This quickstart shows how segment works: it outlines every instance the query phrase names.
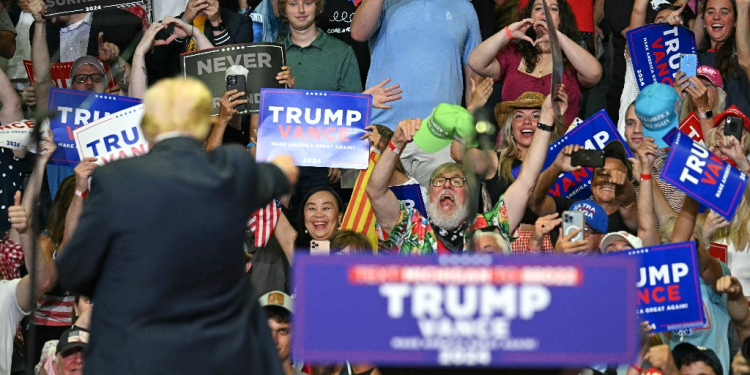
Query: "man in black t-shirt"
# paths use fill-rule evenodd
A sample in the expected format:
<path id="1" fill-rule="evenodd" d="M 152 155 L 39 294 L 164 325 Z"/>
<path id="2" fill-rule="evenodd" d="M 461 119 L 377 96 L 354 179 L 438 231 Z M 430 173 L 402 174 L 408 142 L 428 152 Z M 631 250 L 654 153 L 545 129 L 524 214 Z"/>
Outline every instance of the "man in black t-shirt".
<path id="1" fill-rule="evenodd" d="M 607 232 L 626 231 L 632 233 L 637 233 L 637 214 L 635 190 L 631 181 L 632 177 L 632 166 L 628 160 L 624 147 L 619 141 L 612 141 L 604 147 L 605 159 L 604 167 L 595 168 L 591 182 L 592 200 L 602 207 L 609 217 Z M 581 167 L 571 167 L 571 156 L 574 151 L 583 150 L 583 146 L 573 145 L 564 148 L 559 152 L 554 163 L 541 174 L 529 202 L 529 208 L 539 216 L 543 216 L 558 212 L 560 216 L 574 204 L 575 200 L 546 195 L 561 173 L 576 170 Z"/>
<path id="2" fill-rule="evenodd" d="M 358 63 L 363 87 L 364 87 L 369 70 L 370 62 L 370 52 L 367 42 L 360 42 L 356 41 L 351 37 L 350 26 L 352 18 L 357 8 L 363 0 L 326 0 L 325 3 L 323 13 L 316 18 L 317 24 L 324 32 L 348 44 L 353 50 Z"/>

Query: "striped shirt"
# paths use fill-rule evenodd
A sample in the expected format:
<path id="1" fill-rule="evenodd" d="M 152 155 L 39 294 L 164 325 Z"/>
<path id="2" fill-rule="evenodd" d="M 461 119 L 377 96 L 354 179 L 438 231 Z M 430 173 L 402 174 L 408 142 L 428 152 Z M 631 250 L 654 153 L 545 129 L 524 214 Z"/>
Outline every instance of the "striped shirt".
<path id="1" fill-rule="evenodd" d="M 34 324 L 48 326 L 70 326 L 72 323 L 72 319 L 73 306 L 75 301 L 75 297 L 62 289 L 58 283 L 54 288 L 43 295 L 37 302 L 37 307 L 34 312 Z M 49 238 L 49 233 L 45 230 L 40 234 Z"/>

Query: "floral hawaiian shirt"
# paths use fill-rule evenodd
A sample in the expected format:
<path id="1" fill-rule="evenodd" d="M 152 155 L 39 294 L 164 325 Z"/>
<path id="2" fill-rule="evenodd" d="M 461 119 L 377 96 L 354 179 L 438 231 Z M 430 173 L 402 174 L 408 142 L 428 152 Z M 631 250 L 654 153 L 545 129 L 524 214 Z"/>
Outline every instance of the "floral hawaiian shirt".
<path id="1" fill-rule="evenodd" d="M 447 253 L 447 251 L 435 236 L 433 227 L 429 220 L 421 215 L 416 208 L 408 208 L 401 202 L 399 218 L 390 233 L 385 234 L 376 222 L 376 227 L 380 241 L 379 248 L 388 249 L 403 255 L 423 255 L 443 253 Z M 509 248 L 514 239 L 510 231 L 508 217 L 504 201 L 504 196 L 501 196 L 497 203 L 491 211 L 477 215 L 472 226 L 464 234 L 464 251 L 466 251 L 466 235 L 474 230 L 482 229 L 491 226 L 499 227 L 499 233 L 506 241 Z"/>

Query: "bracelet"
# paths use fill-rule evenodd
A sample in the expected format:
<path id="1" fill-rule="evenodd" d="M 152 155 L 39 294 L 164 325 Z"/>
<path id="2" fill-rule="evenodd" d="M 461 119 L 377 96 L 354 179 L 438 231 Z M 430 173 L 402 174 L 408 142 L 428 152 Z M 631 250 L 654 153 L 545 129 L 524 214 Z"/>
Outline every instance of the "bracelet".
<path id="1" fill-rule="evenodd" d="M 652 174 L 648 173 L 650 174 L 640 174 L 640 177 L 641 181 L 651 180 L 652 176 Z"/>
<path id="2" fill-rule="evenodd" d="M 81 191 L 77 189 L 75 189 L 75 194 L 80 197 L 83 198 L 85 198 L 87 195 L 87 190 L 85 191 Z"/>
<path id="3" fill-rule="evenodd" d="M 634 364 L 632 364 L 629 366 L 640 373 L 643 372 L 643 368 L 639 367 Z"/>
<path id="4" fill-rule="evenodd" d="M 253 142 L 251 142 L 247 144 L 246 148 L 254 147 L 257 145 Z"/>
<path id="5" fill-rule="evenodd" d="M 400 155 L 403 149 L 401 149 L 397 147 L 393 144 L 391 140 L 390 139 L 388 145 L 391 151 L 392 150 L 395 154 Z"/>
<path id="6" fill-rule="evenodd" d="M 505 29 L 506 34 L 509 40 L 512 40 L 513 38 L 513 36 L 511 32 L 510 31 L 508 26 L 506 26 Z"/>
<path id="7" fill-rule="evenodd" d="M 547 125 L 540 122 L 537 123 L 537 128 L 541 129 L 543 131 L 549 132 L 553 132 L 555 129 L 555 127 L 551 125 Z"/>

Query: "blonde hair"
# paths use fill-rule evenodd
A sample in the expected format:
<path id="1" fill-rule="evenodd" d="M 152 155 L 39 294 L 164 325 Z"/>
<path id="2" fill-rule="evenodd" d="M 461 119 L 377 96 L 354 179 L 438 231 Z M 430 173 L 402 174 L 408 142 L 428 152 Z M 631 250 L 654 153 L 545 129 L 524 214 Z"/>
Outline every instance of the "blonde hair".
<path id="1" fill-rule="evenodd" d="M 160 134 L 173 131 L 184 132 L 197 139 L 202 140 L 206 138 L 210 130 L 212 110 L 212 95 L 206 86 L 201 82 L 192 78 L 172 78 L 161 80 L 147 90 L 143 100 L 145 112 L 141 125 L 142 130 L 146 139 L 152 141 Z"/>
<path id="2" fill-rule="evenodd" d="M 726 108 L 726 99 L 727 95 L 725 91 L 719 87 L 716 87 L 717 91 L 717 102 L 712 111 L 715 115 L 723 112 Z M 692 98 L 689 94 L 683 104 L 680 113 L 679 118 L 680 123 L 692 112 L 696 110 L 696 107 Z"/>
<path id="3" fill-rule="evenodd" d="M 659 227 L 658 231 L 660 239 L 660 244 L 666 244 L 671 242 L 671 237 L 674 230 L 677 221 L 678 215 L 674 214 L 675 215 L 670 215 L 664 223 L 659 223 Z M 703 237 L 702 234 L 702 228 L 705 220 L 706 214 L 701 214 L 696 217 L 696 221 L 693 230 L 693 235 L 700 243 Z M 702 244 L 705 246 L 706 244 Z"/>
<path id="4" fill-rule="evenodd" d="M 513 109 L 507 116 L 503 123 L 500 136 L 500 141 L 496 149 L 499 161 L 498 166 L 498 174 L 501 179 L 512 183 L 515 179 L 512 174 L 513 166 L 513 162 L 517 159 L 519 154 L 517 145 L 513 135 L 512 125 L 513 121 L 513 115 L 517 109 Z M 550 140 L 550 144 L 554 143 L 559 137 L 558 131 L 553 131 Z"/>
<path id="5" fill-rule="evenodd" d="M 722 240 L 726 240 L 727 244 L 730 244 L 739 252 L 747 251 L 750 246 L 750 184 L 746 188 L 741 201 L 729 226 L 717 230 L 711 239 L 713 241 Z"/>
<path id="6" fill-rule="evenodd" d="M 718 131 L 718 125 L 708 131 L 705 137 L 705 143 L 708 148 L 712 147 L 716 141 L 716 134 Z M 750 154 L 750 136 L 746 136 L 745 142 L 742 146 L 743 153 L 746 155 Z M 747 134 L 747 130 L 743 128 L 742 131 L 742 135 Z"/>

